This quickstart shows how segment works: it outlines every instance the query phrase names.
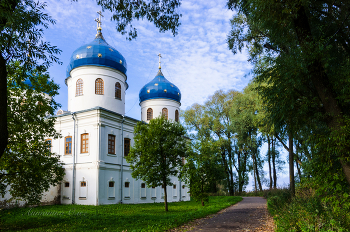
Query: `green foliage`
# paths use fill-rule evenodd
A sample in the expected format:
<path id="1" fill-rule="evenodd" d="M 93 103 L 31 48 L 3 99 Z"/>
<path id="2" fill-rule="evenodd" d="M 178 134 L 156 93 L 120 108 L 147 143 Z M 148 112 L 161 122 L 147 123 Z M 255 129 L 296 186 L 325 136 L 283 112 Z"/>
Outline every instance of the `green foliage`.
<path id="1" fill-rule="evenodd" d="M 146 183 L 148 187 L 166 186 L 173 185 L 170 178 L 172 176 L 177 176 L 182 166 L 182 157 L 186 157 L 188 148 L 187 145 L 186 132 L 184 128 L 181 124 L 167 120 L 162 117 L 153 119 L 147 124 L 142 121 L 138 122 L 134 130 L 134 145 L 131 149 L 129 155 L 125 158 L 130 164 L 132 171 L 132 178 L 141 179 Z M 164 196 L 166 210 L 167 212 L 167 199 L 166 188 L 164 188 L 165 193 Z"/>
<path id="2" fill-rule="evenodd" d="M 56 55 L 61 52 L 56 46 L 52 46 L 49 42 L 42 40 L 43 32 L 50 24 L 54 24 L 56 22 L 45 12 L 46 3 L 42 3 L 34 0 L 5 0 L 0 3 L 1 12 L 0 16 L 1 24 L 0 45 L 1 55 L 7 62 L 13 60 L 18 61 L 26 69 L 30 70 L 37 65 L 43 65 L 47 67 L 53 62 L 58 62 Z"/>
<path id="3" fill-rule="evenodd" d="M 287 189 L 275 190 L 266 192 L 265 195 L 268 199 L 268 210 L 274 217 L 277 227 L 277 231 L 347 231 L 350 226 L 350 217 L 348 213 L 350 208 L 350 199 L 348 194 L 336 196 L 329 194 L 320 195 L 308 185 L 304 185 L 297 188 L 296 195 L 293 199 L 291 196 L 291 192 Z"/>
<path id="4" fill-rule="evenodd" d="M 216 155 L 219 149 L 216 145 L 212 140 L 208 139 L 207 141 L 193 141 L 193 145 L 192 147 L 196 150 L 190 152 L 186 160 L 186 164 L 184 166 L 182 175 L 186 183 L 190 185 L 190 190 L 191 198 L 197 201 L 201 201 L 204 207 L 204 202 L 208 202 L 209 198 L 209 194 L 208 193 L 212 191 L 212 185 L 224 178 L 224 174 L 220 164 L 221 162 L 220 158 Z M 213 188 L 216 189 L 216 186 Z"/>
<path id="5" fill-rule="evenodd" d="M 240 93 L 234 90 L 230 90 L 226 92 L 219 90 L 214 93 L 214 95 L 208 97 L 208 101 L 206 101 L 204 105 L 195 104 L 193 105 L 183 113 L 184 122 L 188 130 L 191 131 L 190 135 L 197 145 L 196 145 L 199 149 L 203 145 L 204 148 L 208 142 L 212 144 L 211 146 L 219 148 L 212 153 L 212 156 L 216 156 L 220 161 L 217 165 L 221 166 L 221 171 L 225 173 L 225 186 L 231 195 L 233 195 L 235 185 L 234 166 L 236 162 L 234 146 L 235 134 L 234 128 L 231 121 L 230 110 L 233 104 L 234 100 Z M 198 154 L 202 152 L 201 150 Z"/>
<path id="6" fill-rule="evenodd" d="M 122 1 L 118 0 L 97 0 L 97 4 L 101 6 L 103 10 L 108 10 L 113 13 L 112 20 L 117 22 L 116 29 L 123 34 L 129 33 L 127 39 L 131 40 L 137 37 L 137 29 L 132 26 L 133 20 L 147 19 L 148 21 L 153 23 L 159 30 L 160 32 L 164 32 L 170 30 L 174 36 L 179 32 L 177 32 L 179 25 L 180 27 L 179 19 L 182 15 L 177 13 L 177 9 L 181 4 L 181 0 L 126 0 Z M 130 26 L 129 31 L 126 30 L 127 26 Z"/>
<path id="7" fill-rule="evenodd" d="M 26 200 L 30 204 L 39 202 L 43 192 L 49 189 L 50 185 L 55 185 L 63 179 L 64 172 L 59 162 L 59 157 L 51 152 L 44 138 L 58 138 L 59 134 L 54 129 L 55 118 L 51 117 L 59 105 L 51 98 L 57 94 L 58 86 L 51 81 L 47 73 L 36 70 L 27 73 L 24 68 L 16 62 L 8 64 L 8 103 L 7 112 L 8 118 L 9 140 L 8 145 L 3 155 L 0 160 L 0 176 L 1 194 L 5 194 L 5 190 L 9 192 L 14 199 L 21 199 Z M 29 86 L 23 82 L 28 78 L 33 85 Z"/>
<path id="8" fill-rule="evenodd" d="M 210 203 L 203 207 L 198 203 L 194 201 L 168 203 L 171 211 L 166 213 L 163 209 L 162 204 L 158 203 L 129 205 L 127 204 L 122 204 L 95 206 L 73 205 L 65 205 L 47 206 L 31 208 L 17 208 L 9 210 L 0 210 L 0 231 L 15 230 L 35 231 L 39 230 L 48 231 L 101 231 L 105 230 L 110 231 L 165 231 L 193 220 L 199 218 L 216 213 L 222 209 L 241 201 L 242 197 L 210 197 Z"/>
<path id="9" fill-rule="evenodd" d="M 343 216 L 349 209 L 348 196 L 350 184 L 350 125 L 349 121 L 350 83 L 349 79 L 350 61 L 349 32 L 348 28 L 350 24 L 349 11 L 349 2 L 338 0 L 334 1 L 288 0 L 281 2 L 276 2 L 265 0 L 228 0 L 228 7 L 238 11 L 231 22 L 232 30 L 228 40 L 230 47 L 234 53 L 242 50 L 245 45 L 249 49 L 250 60 L 254 65 L 253 71 L 258 90 L 263 102 L 267 119 L 272 122 L 273 130 L 281 133 L 278 138 L 280 142 L 285 142 L 287 130 L 291 133 L 294 139 L 295 152 L 293 157 L 297 164 L 300 183 L 296 196 L 282 209 L 290 214 L 279 212 L 278 217 L 280 231 L 311 231 L 344 230 L 349 227 L 349 219 Z M 272 204 L 278 204 L 279 200 L 271 199 Z"/>

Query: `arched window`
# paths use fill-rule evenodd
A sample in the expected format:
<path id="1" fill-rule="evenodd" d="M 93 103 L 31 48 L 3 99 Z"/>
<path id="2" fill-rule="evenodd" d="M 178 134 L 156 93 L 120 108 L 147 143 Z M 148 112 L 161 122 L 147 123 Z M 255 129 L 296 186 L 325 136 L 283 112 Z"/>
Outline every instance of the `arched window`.
<path id="1" fill-rule="evenodd" d="M 82 79 L 78 79 L 76 83 L 76 96 L 80 96 L 83 95 L 83 81 Z"/>
<path id="2" fill-rule="evenodd" d="M 179 120 L 179 112 L 177 109 L 175 112 L 175 121 L 178 122 Z"/>
<path id="3" fill-rule="evenodd" d="M 148 108 L 147 111 L 147 120 L 149 120 L 153 119 L 153 109 L 152 108 Z"/>
<path id="4" fill-rule="evenodd" d="M 163 118 L 168 119 L 168 109 L 167 108 L 163 108 L 162 111 L 162 117 L 165 117 Z"/>
<path id="5" fill-rule="evenodd" d="M 102 79 L 101 78 L 97 78 L 95 82 L 95 94 L 102 95 L 104 94 L 104 83 Z"/>
<path id="6" fill-rule="evenodd" d="M 115 98 L 120 99 L 121 99 L 121 86 L 119 82 L 116 82 L 115 87 Z"/>

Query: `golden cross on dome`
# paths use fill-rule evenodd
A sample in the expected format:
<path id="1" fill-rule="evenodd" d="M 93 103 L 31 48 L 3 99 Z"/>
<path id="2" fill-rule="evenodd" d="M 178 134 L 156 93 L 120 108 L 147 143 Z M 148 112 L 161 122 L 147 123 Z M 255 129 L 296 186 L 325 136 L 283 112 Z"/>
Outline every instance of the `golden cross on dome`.
<path id="1" fill-rule="evenodd" d="M 161 68 L 161 59 L 162 57 L 160 53 L 158 54 L 159 58 L 159 71 Z"/>
<path id="2" fill-rule="evenodd" d="M 101 26 L 102 24 L 102 20 L 101 22 L 102 18 L 100 18 L 105 16 L 103 16 L 101 11 L 96 12 L 99 14 L 99 18 L 96 18 L 95 20 L 97 23 L 97 30 L 102 30 Z"/>

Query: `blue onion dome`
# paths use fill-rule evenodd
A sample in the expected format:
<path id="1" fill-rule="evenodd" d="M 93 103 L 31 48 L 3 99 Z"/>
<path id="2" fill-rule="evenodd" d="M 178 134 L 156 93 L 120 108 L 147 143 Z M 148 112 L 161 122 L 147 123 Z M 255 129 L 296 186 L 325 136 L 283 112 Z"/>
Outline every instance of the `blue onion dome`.
<path id="1" fill-rule="evenodd" d="M 125 58 L 114 48 L 107 43 L 101 33 L 101 28 L 98 28 L 98 32 L 95 39 L 91 42 L 80 47 L 74 51 L 71 57 L 70 62 L 67 68 L 66 77 L 70 77 L 70 72 L 75 68 L 82 66 L 92 65 L 93 66 L 103 66 L 112 68 L 118 70 L 126 75 L 127 69 L 127 64 Z"/>
<path id="2" fill-rule="evenodd" d="M 139 93 L 139 97 L 140 103 L 146 100 L 163 98 L 168 99 L 174 100 L 180 103 L 181 99 L 181 93 L 177 86 L 176 86 L 167 80 L 162 73 L 160 69 L 154 79 L 147 84 L 141 89 Z"/>

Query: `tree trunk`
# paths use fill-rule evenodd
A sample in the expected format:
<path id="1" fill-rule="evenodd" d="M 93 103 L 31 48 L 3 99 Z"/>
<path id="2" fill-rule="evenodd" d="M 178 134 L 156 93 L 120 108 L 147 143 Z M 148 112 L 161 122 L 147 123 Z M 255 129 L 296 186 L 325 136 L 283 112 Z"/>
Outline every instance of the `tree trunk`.
<path id="1" fill-rule="evenodd" d="M 164 197 L 165 211 L 168 212 L 167 196 L 167 190 L 166 181 L 166 177 L 163 178 L 164 193 Z"/>
<path id="2" fill-rule="evenodd" d="M 256 178 L 256 167 L 255 162 L 256 162 L 254 157 L 254 153 L 252 159 L 253 157 L 253 165 L 254 179 L 255 193 L 257 192 L 257 184 L 256 181 L 257 183 Z"/>
<path id="3" fill-rule="evenodd" d="M 297 161 L 295 161 L 295 162 L 297 169 L 300 182 L 301 182 L 301 171 L 299 165 Z"/>
<path id="4" fill-rule="evenodd" d="M 3 55 L 3 50 L 0 53 L 0 108 L 2 112 L 0 114 L 0 160 L 7 146 L 8 142 L 7 116 L 7 70 L 6 66 L 7 62 Z M 8 17 L 16 8 L 21 0 L 9 0 L 0 6 L 0 10 L 2 13 L 0 19 L 0 30 L 3 31 L 8 21 Z"/>
<path id="5" fill-rule="evenodd" d="M 269 176 L 270 182 L 269 187 L 271 191 L 273 183 L 272 177 L 271 166 L 271 153 L 270 144 L 271 146 L 270 138 L 271 137 L 267 136 L 268 142 L 268 158 L 269 172 Z"/>
<path id="6" fill-rule="evenodd" d="M 0 158 L 1 158 L 7 146 L 8 142 L 8 138 L 7 117 L 7 76 L 6 61 L 2 55 L 1 53 L 0 56 L 0 108 L 2 112 L 1 114 L 0 112 Z"/>
<path id="7" fill-rule="evenodd" d="M 277 180 L 276 165 L 276 159 L 275 146 L 275 142 L 276 144 L 275 138 L 272 137 L 272 157 L 273 173 L 273 185 L 275 190 L 277 187 Z"/>
<path id="8" fill-rule="evenodd" d="M 306 61 L 309 65 L 308 70 L 310 74 L 311 80 L 315 88 L 319 98 L 327 115 L 330 118 L 327 121 L 327 125 L 332 132 L 340 131 L 343 130 L 342 127 L 345 127 L 343 112 L 339 103 L 338 104 L 337 96 L 322 63 L 321 57 L 317 57 Z M 309 48 L 309 43 L 314 42 L 312 38 L 312 34 L 308 19 L 304 6 L 300 5 L 298 9 L 297 16 L 294 20 L 294 22 L 297 38 L 300 45 L 304 50 L 306 55 Z M 337 146 L 342 146 L 340 150 L 340 160 L 344 174 L 349 185 L 350 185 L 350 162 L 346 162 L 350 148 L 350 144 L 348 143 L 346 144 L 342 144 Z M 347 133 L 346 138 L 350 137 Z M 349 139 L 345 139 L 346 142 Z"/>
<path id="9" fill-rule="evenodd" d="M 233 164 L 232 159 L 232 149 L 231 145 L 228 145 L 228 157 L 229 159 L 228 168 L 230 176 L 230 186 L 229 193 L 230 191 L 230 196 L 233 196 L 234 194 L 234 189 L 233 176 L 233 172 L 232 168 Z M 229 141 L 231 141 L 230 138 L 230 136 L 228 136 Z"/>
<path id="10" fill-rule="evenodd" d="M 290 185 L 290 189 L 292 193 L 292 196 L 296 195 L 295 194 L 295 190 L 294 173 L 294 162 L 293 145 L 293 136 L 290 128 L 289 131 L 289 169 Z"/>
<path id="11" fill-rule="evenodd" d="M 258 165 L 256 164 L 258 164 L 256 156 L 255 157 L 255 164 L 256 176 L 259 187 L 259 191 L 262 191 L 262 186 L 259 174 Z"/>

